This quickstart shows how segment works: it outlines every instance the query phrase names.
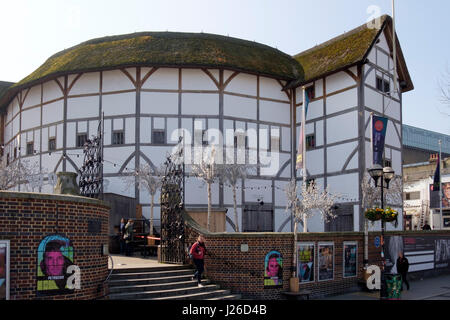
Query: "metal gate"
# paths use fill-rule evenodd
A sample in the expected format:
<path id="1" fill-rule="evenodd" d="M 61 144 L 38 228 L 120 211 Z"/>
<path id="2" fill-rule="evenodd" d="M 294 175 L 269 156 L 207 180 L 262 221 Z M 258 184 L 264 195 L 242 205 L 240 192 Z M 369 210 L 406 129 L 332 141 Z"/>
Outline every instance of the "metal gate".
<path id="1" fill-rule="evenodd" d="M 184 250 L 185 235 L 184 220 L 182 214 L 184 207 L 183 191 L 184 181 L 184 172 L 182 164 L 176 164 L 169 155 L 165 163 L 165 174 L 162 180 L 161 193 L 161 262 L 168 263 L 184 264 L 185 260 L 185 248 Z"/>

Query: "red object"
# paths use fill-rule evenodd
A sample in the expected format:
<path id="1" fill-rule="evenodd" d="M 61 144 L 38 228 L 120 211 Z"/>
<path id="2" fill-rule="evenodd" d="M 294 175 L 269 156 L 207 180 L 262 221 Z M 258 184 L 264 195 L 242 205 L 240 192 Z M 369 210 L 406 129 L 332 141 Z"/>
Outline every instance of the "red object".
<path id="1" fill-rule="evenodd" d="M 382 131 L 384 126 L 383 122 L 379 120 L 377 121 L 376 121 L 375 125 L 375 129 L 378 131 Z"/>
<path id="2" fill-rule="evenodd" d="M 190 252 L 192 255 L 194 259 L 204 259 L 204 254 L 205 256 L 206 249 L 204 246 L 200 246 L 199 243 L 199 242 L 195 242 L 192 246 Z"/>

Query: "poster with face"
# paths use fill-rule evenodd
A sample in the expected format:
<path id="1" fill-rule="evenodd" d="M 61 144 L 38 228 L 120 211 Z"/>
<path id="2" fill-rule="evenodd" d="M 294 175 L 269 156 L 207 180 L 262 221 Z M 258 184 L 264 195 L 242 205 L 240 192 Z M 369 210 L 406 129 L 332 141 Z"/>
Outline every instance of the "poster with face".
<path id="1" fill-rule="evenodd" d="M 315 249 L 314 243 L 298 243 L 297 250 L 298 257 L 297 272 L 298 277 L 300 282 L 309 282 L 314 281 L 314 247 Z"/>
<path id="2" fill-rule="evenodd" d="M 264 287 L 271 287 L 273 288 L 278 287 L 282 287 L 283 281 L 283 262 L 282 255 L 277 251 L 270 251 L 265 257 L 264 285 Z"/>
<path id="3" fill-rule="evenodd" d="M 37 290 L 39 294 L 59 294 L 72 291 L 67 288 L 67 280 L 68 276 L 66 272 L 67 268 L 71 265 L 73 265 L 74 257 L 74 250 L 70 240 L 60 235 L 51 235 L 44 238 L 40 243 L 38 247 L 37 283 Z"/>
<path id="4" fill-rule="evenodd" d="M 9 265 L 9 241 L 0 241 L 0 300 L 9 300 L 9 269 L 8 271 Z"/>
<path id="5" fill-rule="evenodd" d="M 353 277 L 357 276 L 357 243 L 355 242 L 344 242 L 343 251 L 344 273 L 344 277 Z"/>
<path id="6" fill-rule="evenodd" d="M 319 243 L 318 248 L 319 275 L 318 276 L 319 281 L 332 280 L 334 277 L 334 243 Z"/>

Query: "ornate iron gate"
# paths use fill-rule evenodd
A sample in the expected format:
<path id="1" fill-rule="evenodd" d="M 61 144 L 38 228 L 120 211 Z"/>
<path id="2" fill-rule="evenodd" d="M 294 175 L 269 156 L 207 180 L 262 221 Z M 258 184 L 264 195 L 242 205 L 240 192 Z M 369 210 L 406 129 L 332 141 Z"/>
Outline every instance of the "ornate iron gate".
<path id="1" fill-rule="evenodd" d="M 166 167 L 165 174 L 162 180 L 161 193 L 161 262 L 170 263 L 184 264 L 185 260 L 185 250 L 184 246 L 185 240 L 185 235 L 184 220 L 182 214 L 184 207 L 183 191 L 184 183 L 184 172 L 182 164 L 176 164 L 169 155 L 165 163 Z"/>

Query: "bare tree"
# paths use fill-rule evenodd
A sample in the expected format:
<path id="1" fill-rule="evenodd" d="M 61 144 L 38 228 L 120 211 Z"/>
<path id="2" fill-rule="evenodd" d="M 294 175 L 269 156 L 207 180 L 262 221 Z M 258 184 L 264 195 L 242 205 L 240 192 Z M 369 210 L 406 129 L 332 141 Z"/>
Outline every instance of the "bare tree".
<path id="1" fill-rule="evenodd" d="M 303 223 L 303 232 L 308 232 L 307 227 L 307 220 L 309 219 L 319 212 L 321 216 L 322 221 L 327 222 L 337 217 L 336 216 L 331 209 L 340 195 L 331 193 L 328 187 L 321 191 L 315 182 L 308 185 L 306 183 L 302 183 L 301 192 L 301 198 L 298 197 L 298 187 L 295 179 L 292 179 L 285 189 L 285 193 L 287 198 L 287 203 L 286 212 L 291 208 L 294 221 L 294 247 L 297 242 L 297 230 L 299 221 Z M 295 250 L 294 251 L 293 259 L 295 267 L 297 264 L 297 256 Z M 296 276 L 294 270 L 293 277 Z"/>
<path id="2" fill-rule="evenodd" d="M 199 160 L 194 162 L 191 166 L 191 173 L 196 177 L 202 180 L 207 186 L 208 207 L 207 220 L 207 230 L 210 231 L 211 211 L 211 185 L 220 179 L 223 172 L 220 167 L 216 162 L 215 157 L 216 154 L 214 146 L 212 148 L 208 148 L 204 153 L 202 150 L 202 155 Z"/>
<path id="3" fill-rule="evenodd" d="M 164 174 L 164 169 L 160 167 L 161 168 L 154 168 L 147 164 L 141 164 L 138 169 L 133 171 L 131 175 L 123 177 L 127 184 L 127 188 L 136 184 L 140 190 L 144 189 L 144 190 L 148 191 L 151 197 L 150 227 L 150 235 L 153 235 L 154 223 L 154 208 L 155 196 L 157 192 L 161 187 L 162 182 L 162 178 Z"/>
<path id="4" fill-rule="evenodd" d="M 20 184 L 28 183 L 31 176 L 35 175 L 38 171 L 38 167 L 36 162 L 31 163 L 27 160 L 15 161 L 7 165 L 5 158 L 0 161 L 0 190 L 9 190 L 14 188 Z"/>
<path id="5" fill-rule="evenodd" d="M 225 164 L 221 166 L 222 174 L 221 174 L 225 182 L 228 182 L 232 188 L 233 195 L 234 213 L 234 220 L 236 228 L 236 232 L 239 232 L 238 216 L 237 211 L 237 185 L 240 181 L 244 181 L 250 173 L 256 170 L 258 166 L 255 164 Z"/>

